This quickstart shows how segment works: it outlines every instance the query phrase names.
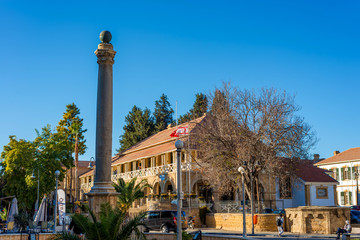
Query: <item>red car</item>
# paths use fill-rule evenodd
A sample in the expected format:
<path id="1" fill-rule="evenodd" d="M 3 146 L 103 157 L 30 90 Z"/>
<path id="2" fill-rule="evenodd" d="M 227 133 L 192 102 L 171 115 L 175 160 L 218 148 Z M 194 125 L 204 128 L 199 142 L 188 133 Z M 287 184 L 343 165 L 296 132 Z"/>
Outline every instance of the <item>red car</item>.
<path id="1" fill-rule="evenodd" d="M 355 205 L 350 207 L 352 211 L 353 210 L 360 211 L 360 205 Z"/>

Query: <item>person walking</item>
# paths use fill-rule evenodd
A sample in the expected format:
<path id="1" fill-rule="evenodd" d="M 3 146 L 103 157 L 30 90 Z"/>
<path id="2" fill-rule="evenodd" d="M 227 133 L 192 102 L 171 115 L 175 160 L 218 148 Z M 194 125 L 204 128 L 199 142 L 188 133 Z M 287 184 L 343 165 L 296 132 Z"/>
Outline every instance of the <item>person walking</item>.
<path id="1" fill-rule="evenodd" d="M 279 217 L 277 217 L 276 222 L 276 223 L 278 230 L 278 234 L 279 232 L 278 236 L 281 237 L 284 231 L 283 230 L 283 226 L 284 220 L 282 216 L 282 215 L 281 213 Z"/>
<path id="2" fill-rule="evenodd" d="M 341 228 L 339 227 L 336 233 L 337 234 L 337 238 L 335 239 L 340 239 L 340 234 L 347 233 L 351 233 L 351 229 L 352 229 L 350 224 L 348 220 L 345 220 L 345 223 L 344 228 Z"/>

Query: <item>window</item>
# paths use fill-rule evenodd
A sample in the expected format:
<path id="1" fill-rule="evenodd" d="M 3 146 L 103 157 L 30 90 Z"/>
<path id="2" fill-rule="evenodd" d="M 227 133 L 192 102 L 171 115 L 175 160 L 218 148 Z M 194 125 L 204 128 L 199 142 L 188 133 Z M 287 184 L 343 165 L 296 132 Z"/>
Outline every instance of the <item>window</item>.
<path id="1" fill-rule="evenodd" d="M 285 178 L 287 179 L 280 179 L 279 182 L 279 186 L 280 198 L 284 199 L 291 198 L 292 196 L 291 182 L 290 178 Z"/>
<path id="2" fill-rule="evenodd" d="M 338 169 L 335 168 L 333 169 L 331 169 L 331 173 L 330 176 L 336 180 L 337 178 L 337 171 L 336 170 Z"/>
<path id="3" fill-rule="evenodd" d="M 328 197 L 328 189 L 327 187 L 319 186 L 321 187 L 316 187 L 316 198 L 319 199 L 327 199 Z"/>
<path id="4" fill-rule="evenodd" d="M 160 212 L 156 211 L 157 212 L 149 212 L 149 219 L 155 218 L 159 218 L 160 216 Z"/>
<path id="5" fill-rule="evenodd" d="M 341 192 L 341 205 L 351 205 L 352 203 L 352 192 Z"/>
<path id="6" fill-rule="evenodd" d="M 347 180 L 351 179 L 350 167 L 346 167 L 344 168 L 343 169 L 344 176 L 343 180 Z"/>
<path id="7" fill-rule="evenodd" d="M 353 168 L 352 166 L 352 179 L 355 180 L 356 178 L 355 173 L 358 173 L 359 169 L 358 170 L 358 166 L 354 166 Z"/>

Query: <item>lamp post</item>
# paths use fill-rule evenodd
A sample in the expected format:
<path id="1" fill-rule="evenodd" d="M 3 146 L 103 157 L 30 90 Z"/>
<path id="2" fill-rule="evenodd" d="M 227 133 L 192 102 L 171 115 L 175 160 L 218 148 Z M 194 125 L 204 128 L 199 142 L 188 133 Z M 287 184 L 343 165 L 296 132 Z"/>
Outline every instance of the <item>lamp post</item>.
<path id="1" fill-rule="evenodd" d="M 243 237 L 246 237 L 246 220 L 245 203 L 245 197 L 244 176 L 245 172 L 244 168 L 240 166 L 238 169 L 238 171 L 242 176 L 242 199 L 243 215 Z M 246 166 L 246 161 L 244 165 Z"/>
<path id="2" fill-rule="evenodd" d="M 38 181 L 37 188 L 37 199 L 35 207 L 36 211 L 38 211 L 39 205 L 39 187 L 40 181 L 39 170 L 38 168 L 37 183 Z M 36 177 L 34 174 L 34 172 L 31 177 L 33 179 L 37 178 Z"/>
<path id="3" fill-rule="evenodd" d="M 93 169 L 94 166 L 93 165 L 94 159 L 95 161 L 94 157 L 91 157 L 90 160 L 88 167 L 88 169 Z"/>
<path id="4" fill-rule="evenodd" d="M 57 210 L 58 201 L 57 197 L 58 183 L 58 178 L 60 174 L 60 171 L 58 170 L 55 171 L 56 181 L 56 185 L 55 198 L 55 202 L 54 217 L 54 231 L 53 231 L 55 234 L 56 230 L 56 226 Z"/>
<path id="5" fill-rule="evenodd" d="M 356 182 L 356 205 L 358 206 L 359 205 L 358 192 L 358 182 L 359 172 L 357 171 L 355 172 Z"/>
<path id="6" fill-rule="evenodd" d="M 182 205 L 181 198 L 181 155 L 181 151 L 184 146 L 184 144 L 181 140 L 177 140 L 175 143 L 176 150 L 177 154 L 177 240 L 181 240 L 182 238 L 182 234 L 181 214 L 182 216 L 181 209 L 181 203 Z"/>

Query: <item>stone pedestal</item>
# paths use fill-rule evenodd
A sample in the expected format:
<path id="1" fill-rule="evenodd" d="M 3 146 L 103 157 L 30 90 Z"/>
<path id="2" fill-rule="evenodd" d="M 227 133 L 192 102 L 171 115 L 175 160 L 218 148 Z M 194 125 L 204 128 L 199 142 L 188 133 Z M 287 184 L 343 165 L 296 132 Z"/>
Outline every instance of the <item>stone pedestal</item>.
<path id="1" fill-rule="evenodd" d="M 99 193 L 93 193 L 89 192 L 87 195 L 88 197 L 88 201 L 89 207 L 98 217 L 98 213 L 99 213 L 101 208 L 101 204 L 108 202 L 109 202 L 111 206 L 115 206 L 117 202 L 117 199 L 118 193 L 115 192 L 111 193 L 105 193 L 107 192 Z"/>
<path id="2" fill-rule="evenodd" d="M 295 233 L 299 233 L 304 234 L 308 233 L 331 234 L 335 233 L 338 227 L 343 227 L 345 223 L 345 220 L 350 219 L 350 208 L 338 207 L 331 207 L 309 206 L 302 206 L 304 207 L 290 208 L 286 208 L 286 221 L 287 231 Z"/>

